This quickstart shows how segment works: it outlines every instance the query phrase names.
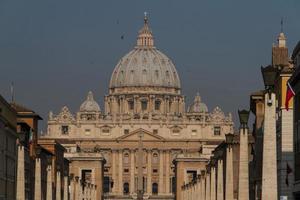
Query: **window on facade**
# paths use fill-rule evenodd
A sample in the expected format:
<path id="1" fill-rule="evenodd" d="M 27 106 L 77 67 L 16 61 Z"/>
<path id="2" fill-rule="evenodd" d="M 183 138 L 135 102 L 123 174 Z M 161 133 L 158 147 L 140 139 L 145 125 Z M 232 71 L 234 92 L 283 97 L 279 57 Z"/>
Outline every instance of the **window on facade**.
<path id="1" fill-rule="evenodd" d="M 196 180 L 197 176 L 197 171 L 195 170 L 188 170 L 187 173 L 188 182 L 190 182 L 194 180 Z"/>
<path id="2" fill-rule="evenodd" d="M 109 172 L 109 170 L 106 166 L 104 169 L 104 172 Z"/>
<path id="3" fill-rule="evenodd" d="M 147 102 L 148 101 L 144 100 L 142 101 L 141 102 L 141 106 L 143 111 L 147 110 Z"/>
<path id="4" fill-rule="evenodd" d="M 158 163 L 158 155 L 159 154 L 155 153 L 153 155 L 153 163 L 156 164 Z"/>
<path id="5" fill-rule="evenodd" d="M 161 101 L 157 100 L 155 102 L 155 110 L 160 110 Z"/>
<path id="6" fill-rule="evenodd" d="M 103 192 L 105 193 L 109 193 L 110 191 L 110 180 L 109 176 L 104 176 L 103 183 Z"/>
<path id="7" fill-rule="evenodd" d="M 157 195 L 158 193 L 158 184 L 157 183 L 153 183 L 152 186 L 152 193 L 153 195 Z"/>
<path id="8" fill-rule="evenodd" d="M 81 175 L 83 182 L 92 182 L 92 170 L 88 169 L 84 169 L 82 170 L 81 171 Z"/>
<path id="9" fill-rule="evenodd" d="M 153 134 L 158 134 L 158 129 L 153 129 Z"/>
<path id="10" fill-rule="evenodd" d="M 124 173 L 129 173 L 129 169 L 127 168 L 125 168 L 124 171 Z"/>
<path id="11" fill-rule="evenodd" d="M 220 126 L 215 126 L 214 129 L 214 135 L 218 135 L 217 136 L 221 134 L 221 130 Z"/>
<path id="12" fill-rule="evenodd" d="M 125 182 L 123 186 L 123 194 L 128 195 L 129 193 L 129 183 Z"/>
<path id="13" fill-rule="evenodd" d="M 158 173 L 158 170 L 157 169 L 153 169 L 153 173 Z"/>
<path id="14" fill-rule="evenodd" d="M 105 133 L 109 133 L 111 131 L 109 130 L 111 129 L 106 128 L 102 129 L 102 132 Z"/>
<path id="15" fill-rule="evenodd" d="M 133 110 L 134 108 L 134 101 L 130 100 L 128 102 L 128 106 L 129 110 Z"/>
<path id="16" fill-rule="evenodd" d="M 91 131 L 90 129 L 85 129 L 85 133 L 86 135 L 90 135 Z"/>
<path id="17" fill-rule="evenodd" d="M 129 129 L 124 129 L 124 134 L 129 134 Z"/>
<path id="18" fill-rule="evenodd" d="M 123 160 L 125 164 L 128 164 L 129 162 L 129 155 L 130 154 L 126 153 L 125 152 Z"/>
<path id="19" fill-rule="evenodd" d="M 65 135 L 69 134 L 69 127 L 67 126 L 62 126 L 61 128 L 61 132 L 64 136 Z"/>

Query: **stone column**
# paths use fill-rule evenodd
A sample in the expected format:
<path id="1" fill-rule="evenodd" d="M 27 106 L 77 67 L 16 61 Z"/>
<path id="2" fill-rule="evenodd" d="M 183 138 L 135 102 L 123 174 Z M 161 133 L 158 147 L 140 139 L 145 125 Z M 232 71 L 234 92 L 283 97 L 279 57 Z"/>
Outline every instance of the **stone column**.
<path id="1" fill-rule="evenodd" d="M 223 181 L 223 161 L 224 160 L 220 159 L 218 161 L 218 168 L 217 183 L 217 200 L 224 200 Z"/>
<path id="2" fill-rule="evenodd" d="M 79 200 L 80 194 L 80 183 L 79 178 L 77 175 L 75 178 L 75 185 L 74 196 L 74 200 Z"/>
<path id="3" fill-rule="evenodd" d="M 228 200 L 232 200 L 234 199 L 233 190 L 233 157 L 232 146 L 230 145 L 228 145 L 226 149 L 226 173 L 225 178 L 226 182 L 225 187 L 225 199 Z"/>
<path id="4" fill-rule="evenodd" d="M 201 194 L 202 196 L 201 191 L 202 187 L 201 189 L 202 185 L 201 184 L 201 177 L 199 176 L 197 180 L 196 191 L 196 198 L 197 200 L 201 199 Z"/>
<path id="5" fill-rule="evenodd" d="M 161 149 L 160 151 L 159 158 L 159 185 L 158 192 L 159 194 L 163 194 L 164 192 L 164 188 L 163 190 L 164 186 L 163 179 L 164 175 L 163 177 L 164 167 L 163 161 L 164 159 L 164 153 Z"/>
<path id="6" fill-rule="evenodd" d="M 135 150 L 133 149 L 131 150 L 130 161 L 130 193 L 133 194 L 136 192 L 135 189 Z"/>
<path id="7" fill-rule="evenodd" d="M 64 176 L 64 195 L 63 200 L 68 200 L 69 193 L 68 188 L 69 187 L 68 180 L 68 176 Z"/>
<path id="8" fill-rule="evenodd" d="M 50 165 L 48 165 L 47 170 L 47 193 L 46 200 L 53 200 L 52 197 L 52 166 Z"/>
<path id="9" fill-rule="evenodd" d="M 147 194 L 151 195 L 152 191 L 152 152 L 153 151 L 149 150 L 147 152 L 147 159 L 148 157 L 147 162 Z"/>
<path id="10" fill-rule="evenodd" d="M 264 122 L 263 147 L 262 180 L 262 199 L 268 199 L 277 200 L 278 195 L 277 186 L 277 161 L 276 138 L 276 98 L 274 93 L 271 93 L 271 99 L 269 99 L 269 96 L 266 92 L 265 97 L 265 103 Z"/>
<path id="11" fill-rule="evenodd" d="M 34 199 L 37 200 L 41 200 L 41 162 L 40 158 L 36 158 L 35 161 L 35 182 Z"/>
<path id="12" fill-rule="evenodd" d="M 61 200 L 61 175 L 59 170 L 57 170 L 56 179 L 56 200 Z"/>
<path id="13" fill-rule="evenodd" d="M 211 200 L 210 197 L 210 190 L 211 192 L 210 187 L 210 174 L 208 173 L 207 172 L 206 176 L 205 180 L 206 178 L 205 184 L 206 188 L 205 186 L 205 200 Z"/>
<path id="14" fill-rule="evenodd" d="M 79 181 L 79 200 L 82 200 L 84 198 L 84 194 L 83 187 L 84 183 L 81 178 Z"/>
<path id="15" fill-rule="evenodd" d="M 239 162 L 239 177 L 238 181 L 239 186 L 238 199 L 248 200 L 249 198 L 249 178 L 248 159 L 248 128 L 244 127 L 240 128 L 240 143 Z M 266 198 L 269 199 L 271 198 Z"/>
<path id="16" fill-rule="evenodd" d="M 123 154 L 122 150 L 119 150 L 119 170 L 118 174 L 119 190 L 119 194 L 123 194 Z"/>
<path id="17" fill-rule="evenodd" d="M 216 177 L 215 166 L 212 166 L 211 169 L 211 182 L 210 180 L 211 186 L 211 191 L 210 200 L 216 200 L 216 184 L 215 180 L 216 182 Z"/>
<path id="18" fill-rule="evenodd" d="M 206 199 L 205 194 L 205 176 L 204 178 L 205 173 L 204 175 L 205 172 L 203 172 L 201 178 L 201 195 L 200 199 L 202 200 L 206 200 L 205 197 Z"/>
<path id="19" fill-rule="evenodd" d="M 165 181 L 166 186 L 165 191 L 166 194 L 170 194 L 170 152 L 168 149 L 165 154 L 165 159 L 166 165 L 165 163 L 166 167 L 165 165 L 166 170 Z"/>
<path id="20" fill-rule="evenodd" d="M 117 172 L 116 168 L 117 164 L 116 159 L 117 155 L 115 154 L 117 153 L 115 149 L 113 149 L 112 152 L 112 161 L 111 165 L 112 169 L 112 181 L 114 182 L 113 186 L 112 191 L 113 194 L 117 193 L 118 182 L 117 177 Z"/>
<path id="21" fill-rule="evenodd" d="M 70 194 L 69 197 L 70 195 L 70 200 L 74 200 L 75 186 L 73 174 L 71 174 L 70 177 Z"/>
<path id="22" fill-rule="evenodd" d="M 17 176 L 16 193 L 16 199 L 19 200 L 24 200 L 25 198 L 25 171 L 24 164 L 25 166 L 24 152 L 24 148 L 23 146 L 19 144 L 18 147 L 18 155 L 17 172 Z"/>

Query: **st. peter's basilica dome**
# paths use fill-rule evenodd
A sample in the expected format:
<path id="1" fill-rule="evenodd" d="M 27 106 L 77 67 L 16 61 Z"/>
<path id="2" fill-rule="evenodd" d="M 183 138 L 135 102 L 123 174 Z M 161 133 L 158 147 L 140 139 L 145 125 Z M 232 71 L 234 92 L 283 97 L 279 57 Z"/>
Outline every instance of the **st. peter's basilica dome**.
<path id="1" fill-rule="evenodd" d="M 140 31 L 137 39 L 137 43 L 136 47 L 122 58 L 116 66 L 113 72 L 110 83 L 110 89 L 118 88 L 131 87 L 141 87 L 164 88 L 173 88 L 180 91 L 180 80 L 178 74 L 174 65 L 171 60 L 154 46 L 154 39 L 151 31 L 148 24 L 148 19 L 145 15 L 144 22 L 144 26 Z"/>

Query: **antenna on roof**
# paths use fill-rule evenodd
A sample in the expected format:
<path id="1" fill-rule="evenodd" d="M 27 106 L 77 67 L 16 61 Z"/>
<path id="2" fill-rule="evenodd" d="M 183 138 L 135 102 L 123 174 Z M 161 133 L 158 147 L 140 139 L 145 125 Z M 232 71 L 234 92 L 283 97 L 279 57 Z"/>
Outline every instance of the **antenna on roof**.
<path id="1" fill-rule="evenodd" d="M 13 103 L 15 99 L 14 98 L 14 82 L 11 82 L 10 93 L 11 91 L 11 102 Z"/>

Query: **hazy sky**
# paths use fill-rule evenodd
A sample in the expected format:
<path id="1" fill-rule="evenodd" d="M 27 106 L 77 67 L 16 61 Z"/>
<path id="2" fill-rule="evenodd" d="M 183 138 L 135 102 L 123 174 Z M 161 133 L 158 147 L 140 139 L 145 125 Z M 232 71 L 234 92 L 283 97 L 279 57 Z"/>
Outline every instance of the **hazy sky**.
<path id="1" fill-rule="evenodd" d="M 47 119 L 47 114 L 51 109 L 55 113 L 59 112 L 62 106 L 67 105 L 74 112 L 78 111 L 80 105 L 85 98 L 88 91 L 92 90 L 98 103 L 103 106 L 103 96 L 107 94 L 110 76 L 118 60 L 126 53 L 134 47 L 138 30 L 142 27 L 144 10 L 149 13 L 150 25 L 154 33 L 156 46 L 172 59 L 176 66 L 181 79 L 183 94 L 187 96 L 187 101 L 191 102 L 195 94 L 199 91 L 203 101 L 207 104 L 211 111 L 217 104 L 226 112 L 232 112 L 237 122 L 237 108 L 249 108 L 249 93 L 263 87 L 260 71 L 260 66 L 270 64 L 272 43 L 276 42 L 276 38 L 280 31 L 280 18 L 284 18 L 284 31 L 288 39 L 287 43 L 291 54 L 292 50 L 300 39 L 300 0 L 249 1 L 233 0 L 206 1 L 194 0 L 106 0 L 58 0 L 45 1 L 37 0 L 0 0 L 0 94 L 10 100 L 10 84 L 13 80 L 15 87 L 15 97 L 17 102 L 33 109 L 45 119 L 40 127 L 44 129 Z M 123 41 L 121 35 L 125 36 Z"/>

